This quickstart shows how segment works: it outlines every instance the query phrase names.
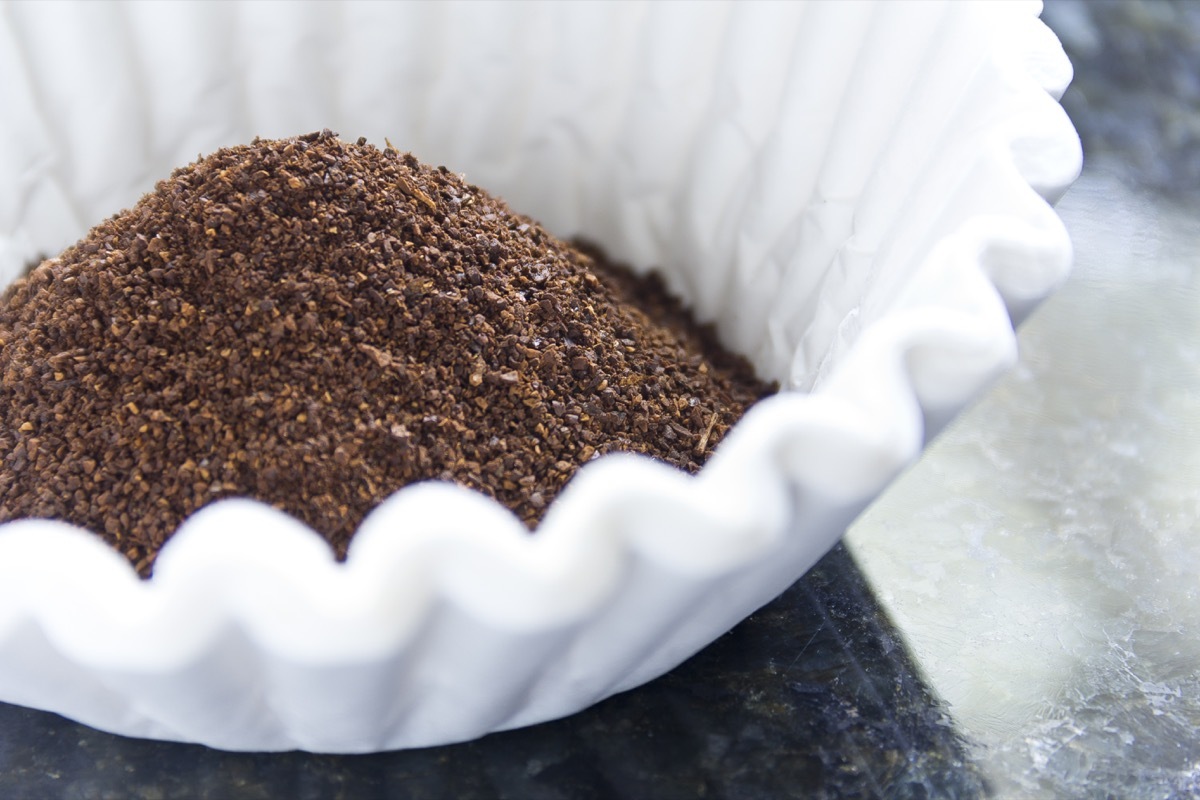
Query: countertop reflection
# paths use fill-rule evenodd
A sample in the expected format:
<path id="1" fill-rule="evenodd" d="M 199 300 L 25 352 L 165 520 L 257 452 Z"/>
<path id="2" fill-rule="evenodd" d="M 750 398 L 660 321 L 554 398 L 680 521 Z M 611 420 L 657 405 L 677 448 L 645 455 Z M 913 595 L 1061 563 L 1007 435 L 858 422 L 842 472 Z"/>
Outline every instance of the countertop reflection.
<path id="1" fill-rule="evenodd" d="M 1077 250 L 1073 276 L 1020 330 L 1021 363 L 969 412 L 957 420 L 852 528 L 847 541 L 934 690 L 942 697 L 998 797 L 1200 797 L 1200 376 L 1200 4 L 1189 2 L 1087 2 L 1050 0 L 1043 18 L 1059 34 L 1076 68 L 1076 80 L 1063 101 L 1085 142 L 1085 173 L 1057 206 Z"/>
<path id="2" fill-rule="evenodd" d="M 977 745 L 976 757 L 1001 795 L 1061 797 L 1111 793 L 1124 798 L 1178 796 L 1200 791 L 1200 402 L 1200 221 L 1165 200 L 1132 192 L 1112 176 L 1091 172 L 1082 178 L 1059 205 L 1077 248 L 1075 274 L 1021 330 L 1021 365 L 952 426 L 851 530 L 847 541 L 933 687 L 947 703 L 959 730 Z"/>

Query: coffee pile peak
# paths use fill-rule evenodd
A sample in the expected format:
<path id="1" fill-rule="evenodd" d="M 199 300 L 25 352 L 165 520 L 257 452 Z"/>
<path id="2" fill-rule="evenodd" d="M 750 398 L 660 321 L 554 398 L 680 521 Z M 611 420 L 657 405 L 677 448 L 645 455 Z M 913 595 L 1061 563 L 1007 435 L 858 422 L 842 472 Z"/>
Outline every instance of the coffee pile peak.
<path id="1" fill-rule="evenodd" d="M 98 225 L 80 242 L 35 268 L 0 297 L 0 520 L 35 517 L 65 520 L 100 533 L 145 575 L 162 544 L 188 514 L 219 498 L 248 495 L 287 511 L 320 532 L 341 556 L 360 521 L 379 501 L 406 484 L 425 479 L 453 480 L 494 497 L 532 526 L 579 465 L 612 450 L 641 452 L 694 472 L 747 405 L 768 392 L 743 361 L 722 352 L 654 282 L 609 267 L 597 253 L 569 245 L 446 169 L 423 166 L 412 156 L 324 132 L 224 149 L 176 171 L 135 205 Z"/>

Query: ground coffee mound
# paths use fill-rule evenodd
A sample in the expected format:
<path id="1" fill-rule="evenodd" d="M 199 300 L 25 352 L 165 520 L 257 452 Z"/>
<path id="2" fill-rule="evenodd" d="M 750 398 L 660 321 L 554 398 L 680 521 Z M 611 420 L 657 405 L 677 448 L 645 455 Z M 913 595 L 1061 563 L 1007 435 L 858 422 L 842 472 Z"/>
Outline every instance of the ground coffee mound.
<path id="1" fill-rule="evenodd" d="M 342 556 L 355 527 L 378 501 L 405 484 L 428 478 L 454 480 L 495 497 L 532 525 L 579 465 L 606 451 L 637 450 L 694 472 L 745 407 L 772 389 L 755 380 L 746 362 L 722 352 L 655 283 L 634 278 L 565 243 L 444 169 L 429 168 L 394 150 L 342 141 L 328 132 L 226 149 L 175 172 L 132 208 L 98 225 L 84 240 L 34 269 L 0 297 L 0 520 L 37 516 L 65 520 L 98 531 L 145 574 L 163 542 L 187 514 L 220 497 L 253 496 L 295 515 L 324 535 Z"/>

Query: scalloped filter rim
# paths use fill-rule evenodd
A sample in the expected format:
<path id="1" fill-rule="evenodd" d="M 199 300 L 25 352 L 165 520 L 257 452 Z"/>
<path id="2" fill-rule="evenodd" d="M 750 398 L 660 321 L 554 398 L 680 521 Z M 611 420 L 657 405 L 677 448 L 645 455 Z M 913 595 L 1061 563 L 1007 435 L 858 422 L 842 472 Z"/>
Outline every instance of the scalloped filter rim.
<path id="1" fill-rule="evenodd" d="M 88 534 L 60 523 L 23 521 L 5 524 L 0 545 L 0 699 L 62 712 L 99 728 L 132 735 L 193 741 L 230 749 L 360 752 L 447 742 L 557 717 L 663 673 L 782 590 L 833 546 L 847 523 L 919 452 L 924 441 L 1013 361 L 1016 353 L 1009 315 L 1020 317 L 1062 280 L 1071 260 L 1066 232 L 1043 198 L 1059 195 L 1079 172 L 1078 139 L 1055 102 L 1020 126 L 998 131 L 990 161 L 1019 205 L 1004 217 L 974 217 L 936 245 L 886 313 L 835 347 L 837 360 L 811 395 L 779 395 L 750 410 L 699 476 L 692 479 L 637 456 L 611 455 L 586 466 L 554 506 L 535 537 L 525 537 L 511 514 L 474 493 L 444 484 L 420 484 L 397 493 L 365 521 L 345 565 L 335 565 L 325 544 L 297 521 L 251 501 L 225 501 L 195 514 L 163 551 L 154 580 L 140 582 L 120 556 Z M 1061 68 L 1021 72 L 1008 63 L 1006 74 L 1043 92 L 1061 91 Z M 477 661 L 441 677 L 427 665 L 443 665 L 463 639 L 475 642 Z M 239 719 L 216 724 L 204 707 L 222 694 Z M 332 676 L 339 688 L 306 704 L 293 701 Z M 186 681 L 204 681 L 212 688 L 191 700 L 177 696 Z M 1057 63 L 1044 36 L 1030 54 L 1039 65 Z M 234 527 L 253 530 L 232 557 L 225 543 Z M 340 708 L 357 709 L 369 718 L 330 726 Z M 647 623 L 633 632 L 624 625 L 633 614 Z M 452 703 L 447 698 L 447 680 L 459 681 Z"/>

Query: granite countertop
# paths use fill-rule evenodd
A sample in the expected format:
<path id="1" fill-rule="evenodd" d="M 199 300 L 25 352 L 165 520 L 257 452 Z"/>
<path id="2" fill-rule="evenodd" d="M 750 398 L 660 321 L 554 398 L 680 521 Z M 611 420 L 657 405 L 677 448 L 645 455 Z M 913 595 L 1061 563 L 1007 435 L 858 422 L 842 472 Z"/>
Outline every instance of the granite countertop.
<path id="1" fill-rule="evenodd" d="M 366 756 L 230 754 L 201 747 L 117 738 L 39 711 L 0 705 L 0 798 L 686 798 L 1179 797 L 1200 795 L 1200 493 L 1200 224 L 1200 3 L 1160 1 L 1048 0 L 1044 19 L 1062 38 L 1078 74 L 1064 101 L 1083 138 L 1087 160 L 1082 178 L 1059 205 L 1077 250 L 1075 274 L 1021 329 L 1022 364 L 940 437 L 910 471 L 853 526 L 847 540 L 785 594 L 669 675 L 573 717 L 460 745 Z"/>

